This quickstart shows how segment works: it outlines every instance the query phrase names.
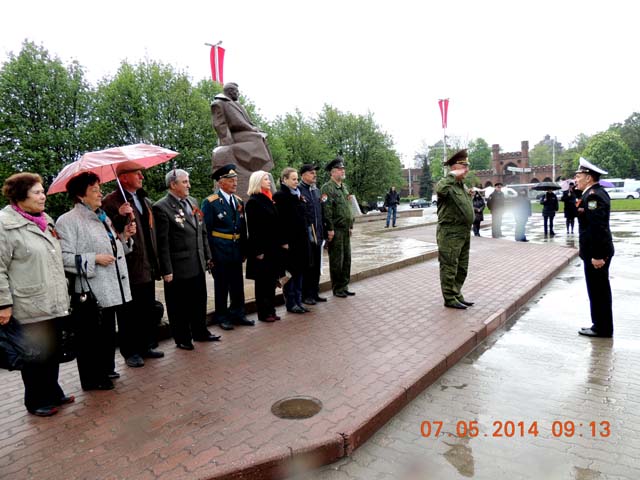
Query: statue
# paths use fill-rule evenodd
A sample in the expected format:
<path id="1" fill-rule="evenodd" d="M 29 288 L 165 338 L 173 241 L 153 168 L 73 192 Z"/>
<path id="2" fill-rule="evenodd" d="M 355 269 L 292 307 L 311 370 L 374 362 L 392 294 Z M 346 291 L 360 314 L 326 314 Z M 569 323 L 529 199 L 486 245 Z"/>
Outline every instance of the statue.
<path id="1" fill-rule="evenodd" d="M 212 166 L 212 172 L 227 164 L 233 164 L 237 165 L 238 185 L 237 194 L 246 200 L 247 198 L 248 180 L 251 173 L 259 170 L 270 171 L 274 164 L 266 142 L 266 134 L 254 125 L 244 107 L 238 101 L 240 95 L 237 83 L 226 83 L 223 88 L 223 93 L 216 95 L 211 106 L 213 126 L 218 136 L 219 144 L 213 151 Z"/>

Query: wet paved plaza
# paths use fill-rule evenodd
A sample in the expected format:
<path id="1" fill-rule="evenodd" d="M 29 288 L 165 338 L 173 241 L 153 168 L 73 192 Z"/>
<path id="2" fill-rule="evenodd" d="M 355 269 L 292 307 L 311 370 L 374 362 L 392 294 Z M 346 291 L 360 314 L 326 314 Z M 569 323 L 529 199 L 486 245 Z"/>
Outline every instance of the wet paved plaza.
<path id="1" fill-rule="evenodd" d="M 576 335 L 578 328 L 589 325 L 589 309 L 581 260 L 575 259 L 529 302 L 519 314 L 435 382 L 350 457 L 307 475 L 305 479 L 329 480 L 376 479 L 568 479 L 583 480 L 640 478 L 640 327 L 638 321 L 640 282 L 640 213 L 614 213 L 610 222 L 617 247 L 611 270 L 614 310 L 615 334 L 614 339 L 590 339 Z M 540 219 L 534 218 L 527 235 L 533 242 L 574 243 L 578 235 L 567 236 L 562 224 L 553 239 L 544 239 Z M 513 233 L 508 219 L 503 233 Z M 536 266 L 523 266 L 523 275 Z M 498 264 L 495 275 L 502 274 Z M 441 423 L 441 433 L 434 435 Z"/>

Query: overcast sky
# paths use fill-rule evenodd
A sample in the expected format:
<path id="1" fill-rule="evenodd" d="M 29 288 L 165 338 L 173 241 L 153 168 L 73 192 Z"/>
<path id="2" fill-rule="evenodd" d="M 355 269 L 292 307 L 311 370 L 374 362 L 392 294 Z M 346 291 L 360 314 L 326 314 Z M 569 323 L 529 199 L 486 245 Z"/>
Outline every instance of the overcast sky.
<path id="1" fill-rule="evenodd" d="M 521 140 L 528 140 L 532 148 L 547 133 L 567 146 L 579 133 L 594 134 L 640 110 L 640 74 L 637 21 L 640 16 L 640 2 L 629 0 L 535 0 L 443 0 L 437 3 L 424 0 L 368 1 L 353 0 L 291 1 L 278 0 L 218 1 L 112 0 L 108 2 L 66 0 L 24 0 L 3 2 L 0 32 L 0 61 L 6 60 L 8 52 L 19 53 L 24 38 L 35 42 L 66 62 L 75 59 L 85 66 L 90 82 L 115 73 L 121 61 L 159 60 L 189 74 L 194 81 L 210 77 L 209 50 L 203 43 L 222 41 L 226 51 L 224 79 L 238 83 L 242 94 L 251 99 L 268 120 L 298 109 L 309 116 L 318 113 L 326 102 L 342 111 L 360 114 L 373 113 L 378 125 L 392 136 L 404 163 L 409 163 L 424 143 L 430 145 L 442 138 L 438 98 L 450 98 L 448 135 L 460 137 L 465 142 L 482 136 L 489 144 L 499 143 L 504 151 L 519 150 Z"/>

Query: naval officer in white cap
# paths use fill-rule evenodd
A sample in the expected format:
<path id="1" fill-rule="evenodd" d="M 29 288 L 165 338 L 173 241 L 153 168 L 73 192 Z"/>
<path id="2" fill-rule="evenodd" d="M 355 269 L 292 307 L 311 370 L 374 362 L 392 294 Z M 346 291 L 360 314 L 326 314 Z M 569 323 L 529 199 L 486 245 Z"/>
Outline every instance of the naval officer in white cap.
<path id="1" fill-rule="evenodd" d="M 614 248 L 609 224 L 610 212 L 610 197 L 604 188 L 599 185 L 600 176 L 608 173 L 581 157 L 579 161 L 579 167 L 575 174 L 576 188 L 582 192 L 582 198 L 577 202 L 579 227 L 579 254 L 584 263 L 585 276 L 590 304 L 592 326 L 581 329 L 578 333 L 585 336 L 594 337 L 612 337 L 613 333 L 612 302 L 612 297 L 609 279 L 609 268 L 614 252 Z"/>

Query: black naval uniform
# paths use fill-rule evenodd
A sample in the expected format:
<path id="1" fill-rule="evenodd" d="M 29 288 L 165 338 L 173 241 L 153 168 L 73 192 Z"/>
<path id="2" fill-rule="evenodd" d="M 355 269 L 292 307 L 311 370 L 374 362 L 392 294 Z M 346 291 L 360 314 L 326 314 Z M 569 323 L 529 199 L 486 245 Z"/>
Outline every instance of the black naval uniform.
<path id="1" fill-rule="evenodd" d="M 608 336 L 613 335 L 612 297 L 609 279 L 609 269 L 614 250 L 611 231 L 609 226 L 610 210 L 610 198 L 606 190 L 597 183 L 583 191 L 582 199 L 578 202 L 579 240 L 579 254 L 584 263 L 584 269 L 590 305 L 593 331 L 602 336 Z M 605 260 L 605 265 L 597 270 L 591 263 L 592 259 Z"/>
<path id="2" fill-rule="evenodd" d="M 231 324 L 240 322 L 245 320 L 245 302 L 242 266 L 246 242 L 246 227 L 244 215 L 244 203 L 238 195 L 232 195 L 234 206 L 230 205 L 220 192 L 209 196 L 202 203 L 202 210 L 207 230 L 207 235 L 212 256 L 215 299 L 215 322 L 222 324 Z M 230 306 L 226 303 L 230 297 Z"/>

